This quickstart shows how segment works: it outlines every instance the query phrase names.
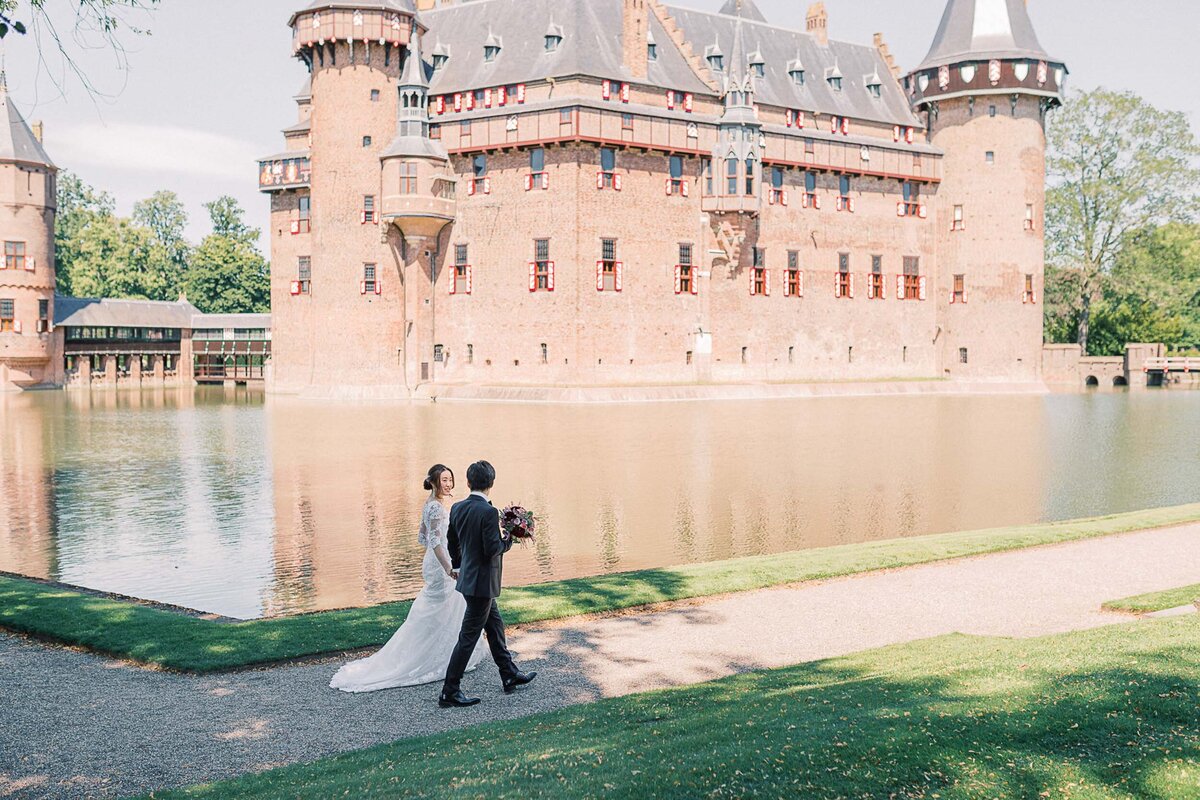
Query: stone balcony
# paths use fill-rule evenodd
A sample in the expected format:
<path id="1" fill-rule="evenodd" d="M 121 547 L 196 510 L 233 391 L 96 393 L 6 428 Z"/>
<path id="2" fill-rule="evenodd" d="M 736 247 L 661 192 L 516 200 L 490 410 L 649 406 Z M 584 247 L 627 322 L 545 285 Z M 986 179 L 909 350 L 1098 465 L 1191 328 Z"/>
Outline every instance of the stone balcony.
<path id="1" fill-rule="evenodd" d="M 296 151 L 274 155 L 259 161 L 259 189 L 264 192 L 274 192 L 283 190 L 308 188 L 311 180 L 311 159 L 308 151 Z"/>
<path id="2" fill-rule="evenodd" d="M 761 209 L 762 203 L 761 198 L 756 195 L 708 195 L 701 198 L 701 209 L 706 213 L 720 213 L 757 214 Z"/>

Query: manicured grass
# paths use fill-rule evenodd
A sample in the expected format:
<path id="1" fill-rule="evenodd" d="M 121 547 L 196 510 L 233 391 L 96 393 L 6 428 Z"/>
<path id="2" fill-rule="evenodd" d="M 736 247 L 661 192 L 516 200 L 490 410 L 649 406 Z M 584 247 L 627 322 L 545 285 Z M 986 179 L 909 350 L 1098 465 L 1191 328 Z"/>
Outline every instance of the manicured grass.
<path id="1" fill-rule="evenodd" d="M 265 620 L 230 623 L 199 619 L 163 610 L 102 598 L 22 579 L 0 576 L 0 627 L 176 670 L 195 672 L 212 672 L 383 643 L 403 620 L 409 607 L 407 602 Z M 757 589 L 765 587 L 1079 539 L 1200 520 L 1200 503 L 1073 521 L 898 539 L 562 581 L 507 589 L 500 603 L 507 622 L 517 624 L 622 609 L 660 602 Z"/>
<path id="2" fill-rule="evenodd" d="M 1149 613 L 1192 604 L 1200 600 L 1200 583 L 1188 586 L 1125 598 L 1104 603 L 1103 607 L 1109 610 L 1136 613 Z"/>
<path id="3" fill-rule="evenodd" d="M 806 665 L 742 675 L 693 686 L 614 699 L 516 720 L 399 742 L 207 786 L 156 794 L 156 798 L 435 797 L 442 798 L 743 797 L 846 798 L 1072 798 L 1076 800 L 1143 798 L 1186 800 L 1200 795 L 1200 620 L 1179 617 L 1025 641 L 949 636 Z"/>

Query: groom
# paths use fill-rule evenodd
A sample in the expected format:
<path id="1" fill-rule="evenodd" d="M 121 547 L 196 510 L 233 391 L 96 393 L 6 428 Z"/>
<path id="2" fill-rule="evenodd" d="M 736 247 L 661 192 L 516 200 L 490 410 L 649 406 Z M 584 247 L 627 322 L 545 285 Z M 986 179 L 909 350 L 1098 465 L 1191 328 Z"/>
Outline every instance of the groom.
<path id="1" fill-rule="evenodd" d="M 501 532 L 498 513 L 487 498 L 495 480 L 495 469 L 486 461 L 479 461 L 469 467 L 466 474 L 471 493 L 466 499 L 455 504 L 450 511 L 447 544 L 453 567 L 458 571 L 457 590 L 465 596 L 467 605 L 458 641 L 450 660 L 439 702 L 441 708 L 477 705 L 480 699 L 466 696 L 460 689 L 461 680 L 482 631 L 486 633 L 492 656 L 500 672 L 504 691 L 508 693 L 534 679 L 537 672 L 523 673 L 518 670 L 506 645 L 504 624 L 494 599 L 501 594 L 502 555 L 512 547 L 512 539 Z"/>

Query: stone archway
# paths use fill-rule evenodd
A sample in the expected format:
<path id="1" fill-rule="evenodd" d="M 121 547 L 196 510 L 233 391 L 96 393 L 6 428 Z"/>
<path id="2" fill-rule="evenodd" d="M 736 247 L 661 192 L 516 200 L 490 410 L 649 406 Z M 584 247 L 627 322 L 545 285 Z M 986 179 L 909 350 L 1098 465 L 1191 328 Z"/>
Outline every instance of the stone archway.
<path id="1" fill-rule="evenodd" d="M 1127 379 L 1123 376 L 1117 375 L 1119 376 L 1114 376 L 1112 383 L 1113 387 L 1127 387 L 1128 383 Z"/>
<path id="2" fill-rule="evenodd" d="M 1085 386 L 1088 388 L 1099 388 L 1099 381 L 1097 377 L 1093 375 L 1089 375 L 1085 380 Z"/>

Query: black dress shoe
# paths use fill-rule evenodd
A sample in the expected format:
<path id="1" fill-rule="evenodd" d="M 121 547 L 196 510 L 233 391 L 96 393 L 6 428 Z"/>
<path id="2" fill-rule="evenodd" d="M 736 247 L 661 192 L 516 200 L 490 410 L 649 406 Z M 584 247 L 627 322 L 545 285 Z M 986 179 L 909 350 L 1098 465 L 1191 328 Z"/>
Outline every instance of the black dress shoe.
<path id="1" fill-rule="evenodd" d="M 447 695 L 443 693 L 439 698 L 438 705 L 443 708 L 458 707 L 468 707 L 480 703 L 480 699 L 466 696 L 461 690 L 457 690 L 453 694 Z"/>
<path id="2" fill-rule="evenodd" d="M 505 693 L 511 693 L 517 688 L 533 681 L 537 675 L 537 671 L 526 673 L 518 672 L 513 676 L 503 681 L 503 689 Z"/>

